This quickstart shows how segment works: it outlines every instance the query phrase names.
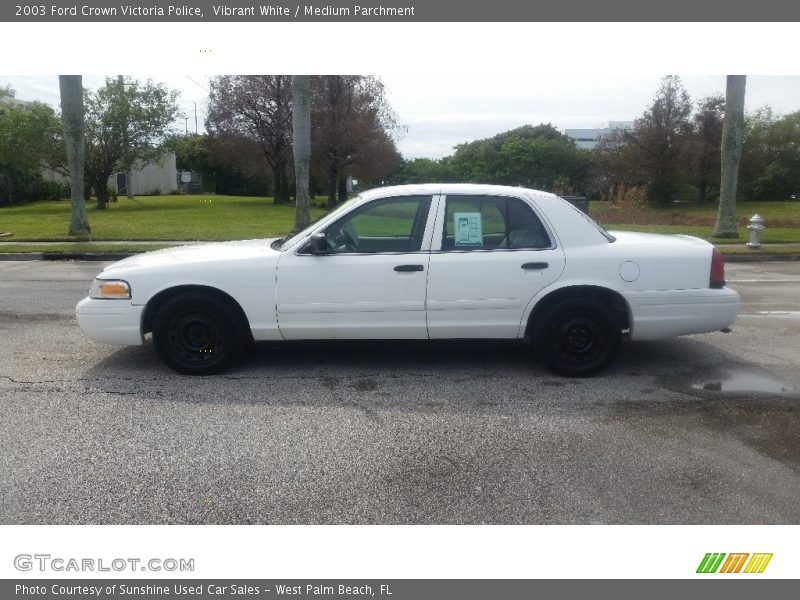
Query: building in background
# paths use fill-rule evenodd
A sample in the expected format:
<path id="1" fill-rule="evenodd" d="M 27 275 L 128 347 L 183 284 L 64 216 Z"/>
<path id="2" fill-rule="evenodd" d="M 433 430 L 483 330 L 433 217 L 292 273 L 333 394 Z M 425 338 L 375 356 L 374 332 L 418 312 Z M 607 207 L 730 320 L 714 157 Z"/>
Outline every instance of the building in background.
<path id="1" fill-rule="evenodd" d="M 108 185 L 121 196 L 128 193 L 127 185 L 131 185 L 132 195 L 149 195 L 170 194 L 179 188 L 178 173 L 176 166 L 176 155 L 172 153 L 163 154 L 159 160 L 142 165 L 135 166 L 131 174 L 131 181 L 127 181 L 125 172 L 117 172 L 110 177 Z"/>
<path id="2" fill-rule="evenodd" d="M 606 128 L 578 129 L 565 129 L 565 134 L 574 141 L 578 148 L 592 150 L 596 148 L 602 138 L 618 130 L 629 130 L 633 128 L 633 121 L 610 121 Z"/>
<path id="3" fill-rule="evenodd" d="M 133 195 L 152 195 L 171 194 L 180 188 L 176 163 L 176 157 L 174 153 L 163 154 L 160 159 L 141 165 L 134 166 L 130 179 Z M 128 182 L 125 172 L 120 171 L 110 175 L 108 182 L 108 187 L 116 192 L 118 196 L 126 196 Z M 43 168 L 40 173 L 45 180 L 65 183 L 69 180 L 62 174 L 47 168 Z"/>
<path id="4" fill-rule="evenodd" d="M 12 96 L 0 96 L 0 105 L 20 107 L 32 104 L 30 103 L 32 102 L 20 100 Z"/>

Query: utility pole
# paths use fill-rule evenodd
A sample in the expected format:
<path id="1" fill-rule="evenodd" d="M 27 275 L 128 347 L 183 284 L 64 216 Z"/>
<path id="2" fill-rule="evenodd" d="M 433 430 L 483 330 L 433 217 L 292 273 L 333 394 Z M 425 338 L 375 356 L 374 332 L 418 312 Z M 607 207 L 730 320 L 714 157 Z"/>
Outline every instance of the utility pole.
<path id="1" fill-rule="evenodd" d="M 736 201 L 739 169 L 741 160 L 745 125 L 744 114 L 746 75 L 728 75 L 726 86 L 726 101 L 721 144 L 721 170 L 720 195 L 717 220 L 712 236 L 722 238 L 738 238 L 736 218 Z"/>
<path id="2" fill-rule="evenodd" d="M 195 135 L 198 135 L 198 128 L 197 109 L 197 105 L 196 101 L 192 103 L 194 104 L 194 110 L 195 130 Z"/>
<path id="3" fill-rule="evenodd" d="M 129 109 L 127 100 L 125 96 L 124 83 L 124 76 L 119 74 L 118 80 L 120 91 L 120 101 L 122 102 L 125 109 L 124 133 L 123 142 L 126 154 L 129 150 L 128 128 L 129 126 Z M 133 177 L 130 164 L 129 163 L 127 158 L 124 165 L 125 169 L 126 195 L 128 199 L 133 199 L 132 184 L 132 179 Z"/>

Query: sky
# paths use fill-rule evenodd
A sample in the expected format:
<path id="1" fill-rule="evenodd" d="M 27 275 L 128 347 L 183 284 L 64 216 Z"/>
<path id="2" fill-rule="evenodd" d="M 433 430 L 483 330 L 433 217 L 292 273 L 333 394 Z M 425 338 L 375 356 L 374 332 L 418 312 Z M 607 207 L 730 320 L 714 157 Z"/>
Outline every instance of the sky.
<path id="1" fill-rule="evenodd" d="M 609 121 L 629 121 L 641 115 L 652 100 L 659 86 L 660 75 L 586 75 L 562 76 L 545 74 L 519 77 L 503 76 L 377 75 L 385 85 L 388 98 L 403 128 L 398 138 L 398 148 L 405 158 L 439 158 L 452 154 L 454 145 L 487 137 L 527 124 L 551 123 L 559 129 L 605 127 Z M 800 110 L 800 76 L 748 76 L 745 108 L 748 112 L 769 104 L 778 115 Z M 194 132 L 195 105 L 197 110 L 198 130 L 202 132 L 205 118 L 209 75 L 152 75 L 131 73 L 136 79 L 152 78 L 180 92 L 179 105 L 185 116 L 175 127 Z M 0 76 L 0 87 L 11 86 L 20 100 L 40 100 L 57 107 L 59 101 L 57 75 Z M 690 75 L 680 77 L 693 101 L 715 94 L 725 94 L 725 76 Z M 94 88 L 103 84 L 103 76 L 85 75 L 84 86 Z"/>

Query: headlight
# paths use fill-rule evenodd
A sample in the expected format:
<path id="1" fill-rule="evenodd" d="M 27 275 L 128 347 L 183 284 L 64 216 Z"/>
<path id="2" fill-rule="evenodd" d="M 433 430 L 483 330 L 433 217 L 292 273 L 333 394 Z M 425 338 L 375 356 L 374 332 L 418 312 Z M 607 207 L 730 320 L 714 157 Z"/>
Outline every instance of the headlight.
<path id="1" fill-rule="evenodd" d="M 113 280 L 95 279 L 89 293 L 90 297 L 94 299 L 131 299 L 131 294 L 130 286 L 126 281 L 120 280 Z"/>

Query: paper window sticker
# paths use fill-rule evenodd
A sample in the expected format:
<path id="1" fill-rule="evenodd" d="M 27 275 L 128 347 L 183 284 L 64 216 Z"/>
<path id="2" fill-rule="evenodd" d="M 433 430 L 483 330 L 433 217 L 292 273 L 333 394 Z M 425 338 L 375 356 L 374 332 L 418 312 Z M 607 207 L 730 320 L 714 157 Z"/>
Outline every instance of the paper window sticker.
<path id="1" fill-rule="evenodd" d="M 482 221 L 480 212 L 458 212 L 454 214 L 454 242 L 455 246 L 482 246 L 483 242 Z"/>

